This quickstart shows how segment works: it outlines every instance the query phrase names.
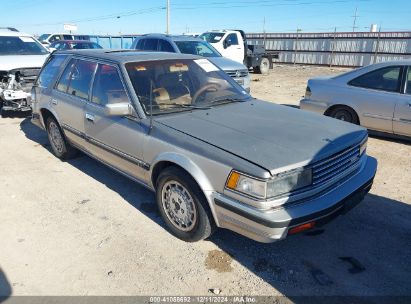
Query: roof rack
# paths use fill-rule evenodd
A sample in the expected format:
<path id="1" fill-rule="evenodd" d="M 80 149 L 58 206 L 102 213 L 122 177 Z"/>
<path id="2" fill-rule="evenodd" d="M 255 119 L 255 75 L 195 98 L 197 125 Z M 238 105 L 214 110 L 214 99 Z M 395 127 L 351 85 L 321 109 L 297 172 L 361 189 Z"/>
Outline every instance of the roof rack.
<path id="1" fill-rule="evenodd" d="M 3 29 L 15 32 L 19 32 L 16 28 L 10 27 L 0 27 L 0 29 Z"/>

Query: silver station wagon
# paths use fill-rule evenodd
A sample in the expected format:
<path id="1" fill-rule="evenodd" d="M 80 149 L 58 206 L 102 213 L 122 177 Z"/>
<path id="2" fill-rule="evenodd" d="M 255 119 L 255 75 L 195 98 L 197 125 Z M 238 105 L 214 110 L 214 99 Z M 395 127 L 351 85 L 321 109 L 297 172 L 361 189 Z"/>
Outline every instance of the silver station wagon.
<path id="1" fill-rule="evenodd" d="M 196 241 L 209 237 L 216 227 L 226 228 L 261 242 L 270 242 L 282 239 L 291 234 L 322 225 L 335 216 L 344 213 L 362 200 L 371 187 L 377 166 L 376 160 L 366 154 L 367 131 L 362 127 L 299 110 L 254 99 L 228 75 L 205 58 L 182 54 L 127 51 L 83 50 L 53 53 L 45 64 L 32 91 L 33 122 L 47 131 L 53 153 L 62 160 L 75 156 L 76 150 L 80 150 L 155 192 L 159 210 L 171 233 L 184 241 Z"/>

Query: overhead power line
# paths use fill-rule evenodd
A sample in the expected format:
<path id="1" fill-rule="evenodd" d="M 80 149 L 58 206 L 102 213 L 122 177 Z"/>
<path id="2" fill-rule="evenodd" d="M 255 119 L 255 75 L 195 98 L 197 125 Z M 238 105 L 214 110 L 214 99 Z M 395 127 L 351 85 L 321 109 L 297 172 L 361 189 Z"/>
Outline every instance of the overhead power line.
<path id="1" fill-rule="evenodd" d="M 79 23 L 97 21 L 112 19 L 115 19 L 123 17 L 127 17 L 131 16 L 158 12 L 166 9 L 166 7 L 162 6 L 158 6 L 160 7 L 154 7 L 145 9 L 130 11 L 119 13 L 98 16 L 86 18 L 70 20 L 65 21 L 68 23 Z M 41 23 L 31 24 L 21 24 L 24 26 L 38 26 L 55 25 L 59 25 L 65 22 L 61 21 L 58 21 L 60 22 Z"/>

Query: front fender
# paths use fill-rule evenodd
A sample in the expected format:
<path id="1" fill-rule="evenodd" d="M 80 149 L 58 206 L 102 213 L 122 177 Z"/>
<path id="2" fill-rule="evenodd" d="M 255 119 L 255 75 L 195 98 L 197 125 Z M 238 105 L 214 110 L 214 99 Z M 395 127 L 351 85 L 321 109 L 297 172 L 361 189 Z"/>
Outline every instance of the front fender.
<path id="1" fill-rule="evenodd" d="M 212 194 L 215 190 L 206 174 L 204 172 L 199 166 L 188 157 L 184 155 L 177 152 L 166 152 L 157 156 L 153 161 L 150 167 L 150 173 L 149 171 L 150 179 L 150 186 L 154 189 L 151 177 L 152 177 L 153 171 L 157 164 L 164 161 L 176 164 L 178 166 L 179 166 L 189 173 L 197 183 L 204 194 L 207 200 L 214 219 L 217 226 L 219 225 L 214 206 L 214 202 L 212 196 Z"/>
<path id="2" fill-rule="evenodd" d="M 158 163 L 165 161 L 173 163 L 181 167 L 185 170 L 192 176 L 203 191 L 214 191 L 213 187 L 205 173 L 201 169 L 198 165 L 191 160 L 191 159 L 184 155 L 176 152 L 166 152 L 157 156 L 153 161 L 150 167 L 150 176 L 152 176 L 153 170 Z"/>

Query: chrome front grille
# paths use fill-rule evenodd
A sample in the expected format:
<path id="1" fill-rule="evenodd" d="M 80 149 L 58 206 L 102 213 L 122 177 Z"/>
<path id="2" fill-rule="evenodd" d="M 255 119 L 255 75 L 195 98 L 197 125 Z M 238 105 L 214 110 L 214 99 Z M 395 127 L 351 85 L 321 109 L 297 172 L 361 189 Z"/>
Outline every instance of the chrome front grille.
<path id="1" fill-rule="evenodd" d="M 230 77 L 235 78 L 239 78 L 246 77 L 248 74 L 248 70 L 227 70 L 229 71 L 225 71 Z"/>
<path id="2" fill-rule="evenodd" d="M 312 174 L 313 186 L 317 186 L 332 180 L 340 176 L 344 176 L 349 173 L 359 168 L 360 150 L 360 146 L 356 145 L 334 155 L 312 166 Z"/>

